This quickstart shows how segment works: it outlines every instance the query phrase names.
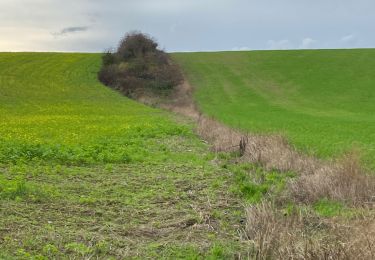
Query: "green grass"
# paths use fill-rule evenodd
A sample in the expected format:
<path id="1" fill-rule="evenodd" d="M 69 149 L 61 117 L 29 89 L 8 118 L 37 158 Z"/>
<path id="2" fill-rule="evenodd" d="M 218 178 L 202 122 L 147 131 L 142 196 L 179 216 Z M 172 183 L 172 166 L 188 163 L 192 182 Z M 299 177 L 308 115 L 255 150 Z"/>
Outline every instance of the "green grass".
<path id="1" fill-rule="evenodd" d="M 313 205 L 314 210 L 319 214 L 327 217 L 336 216 L 343 212 L 345 209 L 344 205 L 341 203 L 333 201 L 331 201 L 327 199 L 322 199 Z"/>
<path id="2" fill-rule="evenodd" d="M 265 200 L 273 200 L 282 193 L 285 189 L 286 183 L 288 179 L 295 177 L 295 174 L 291 173 L 280 172 L 274 171 L 267 171 L 256 165 L 247 163 L 240 163 L 227 166 L 234 176 L 234 183 L 231 188 L 232 192 L 237 194 L 246 202 L 251 204 L 255 204 Z"/>
<path id="3" fill-rule="evenodd" d="M 182 66 L 189 80 L 195 88 L 195 98 L 203 112 L 231 126 L 254 132 L 280 133 L 284 135 L 298 148 L 304 151 L 326 158 L 338 156 L 354 147 L 361 150 L 365 164 L 371 167 L 375 168 L 375 58 L 375 49 L 365 49 L 363 50 L 314 50 L 280 51 L 227 52 L 213 53 L 177 53 L 172 55 Z"/>
<path id="4" fill-rule="evenodd" d="M 225 187 L 232 185 L 229 172 L 212 163 L 213 155 L 205 144 L 193 134 L 191 124 L 176 123 L 175 117 L 163 111 L 150 108 L 130 100 L 100 84 L 95 77 L 100 65 L 100 54 L 18 53 L 0 53 L 0 258 L 10 259 L 115 258 L 131 257 L 136 258 L 225 258 L 232 257 L 241 246 L 236 237 L 242 213 L 240 203 Z"/>

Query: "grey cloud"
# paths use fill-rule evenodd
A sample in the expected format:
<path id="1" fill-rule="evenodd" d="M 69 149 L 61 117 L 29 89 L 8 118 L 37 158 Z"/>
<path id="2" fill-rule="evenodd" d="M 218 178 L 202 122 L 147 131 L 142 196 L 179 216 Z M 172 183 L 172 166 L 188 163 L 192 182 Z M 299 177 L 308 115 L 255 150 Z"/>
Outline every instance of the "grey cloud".
<path id="1" fill-rule="evenodd" d="M 88 30 L 90 28 L 87 26 L 75 26 L 71 27 L 68 27 L 64 28 L 58 32 L 57 33 L 53 33 L 54 36 L 61 36 L 72 33 L 79 32 L 83 32 Z"/>

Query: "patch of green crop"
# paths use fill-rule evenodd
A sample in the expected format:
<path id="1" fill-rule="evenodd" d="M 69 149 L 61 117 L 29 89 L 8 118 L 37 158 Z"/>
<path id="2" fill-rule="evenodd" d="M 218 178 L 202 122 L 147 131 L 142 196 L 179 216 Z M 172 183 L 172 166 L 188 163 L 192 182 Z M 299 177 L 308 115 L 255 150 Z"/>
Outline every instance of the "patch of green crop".
<path id="1" fill-rule="evenodd" d="M 50 187 L 43 185 L 34 184 L 27 181 L 21 176 L 17 176 L 16 178 L 12 179 L 8 179 L 4 178 L 4 176 L 0 174 L 0 199 L 4 199 L 20 201 L 25 200 L 37 202 L 45 200 L 49 200 L 56 196 L 57 196 L 57 192 Z"/>
<path id="2" fill-rule="evenodd" d="M 207 53 L 177 53 L 172 56 L 180 63 L 188 78 L 195 88 L 195 97 L 201 110 L 205 113 L 233 127 L 253 132 L 270 133 L 279 133 L 286 136 L 291 142 L 301 150 L 324 158 L 328 157 L 337 156 L 354 148 L 362 151 L 364 163 L 371 167 L 375 168 L 375 117 L 373 112 L 375 108 L 375 93 L 374 89 L 375 79 L 374 69 L 375 65 L 375 49 L 364 49 L 362 50 L 310 50 L 231 52 Z"/>

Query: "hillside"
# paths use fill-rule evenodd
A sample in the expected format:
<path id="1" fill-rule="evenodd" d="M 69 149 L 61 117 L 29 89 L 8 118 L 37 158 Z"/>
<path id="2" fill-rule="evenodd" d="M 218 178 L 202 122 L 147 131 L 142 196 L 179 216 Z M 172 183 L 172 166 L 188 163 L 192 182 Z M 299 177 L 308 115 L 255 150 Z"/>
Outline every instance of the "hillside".
<path id="1" fill-rule="evenodd" d="M 172 55 L 182 66 L 189 80 L 195 86 L 195 97 L 201 110 L 205 113 L 231 126 L 254 132 L 280 133 L 286 137 L 301 150 L 323 157 L 334 157 L 354 148 L 360 149 L 366 164 L 374 168 L 375 164 L 375 49 L 364 49 L 362 50 L 314 50 L 280 51 L 225 52 L 213 53 L 177 53 Z"/>
<path id="2" fill-rule="evenodd" d="M 17 53 L 0 53 L 0 259 L 30 259 L 110 257 L 117 259 L 125 257 L 192 257 L 232 254 L 238 250 L 236 239 L 237 226 L 242 213 L 236 200 L 227 190 L 230 184 L 227 172 L 210 162 L 214 156 L 202 142 L 193 134 L 191 125 L 178 123 L 171 114 L 147 107 L 126 98 L 100 84 L 96 79 L 101 60 L 99 54 Z"/>
<path id="3" fill-rule="evenodd" d="M 246 135 L 249 142 L 241 155 L 239 140 L 243 140 L 243 133 L 204 116 L 200 116 L 197 122 L 163 110 L 145 106 L 123 96 L 98 82 L 97 75 L 101 62 L 99 54 L 37 53 L 0 53 L 0 259 L 242 259 L 282 259 L 286 256 L 296 259 L 372 259 L 375 252 L 375 223 L 374 204 L 375 176 L 366 174 L 358 165 L 356 157 L 347 156 L 342 164 L 329 164 L 293 151 L 282 139 L 261 135 Z M 255 131 L 283 131 L 302 135 L 302 130 L 306 129 L 306 142 L 296 143 L 309 150 L 315 147 L 321 155 L 328 156 L 340 151 L 348 142 L 340 131 L 347 133 L 346 124 L 369 132 L 373 129 L 370 102 L 362 107 L 337 102 L 326 104 L 316 95 L 295 91 L 295 96 L 282 94 L 291 90 L 262 89 L 266 81 L 258 76 L 264 71 L 252 55 L 263 56 L 263 52 L 249 53 L 212 53 L 175 54 L 197 91 L 196 98 L 203 111 L 231 125 Z M 184 112 L 184 108 L 196 115 L 190 93 L 190 85 L 186 82 L 169 98 L 176 111 Z M 325 134 L 312 131 L 328 125 L 336 129 L 336 136 L 325 138 L 336 147 L 324 146 L 315 139 Z M 371 140 L 366 143 L 368 136 L 351 135 L 367 145 L 367 159 L 371 154 Z M 351 94 L 338 93 L 356 102 L 361 91 L 353 89 Z M 293 167 L 274 167 L 278 161 Z M 285 160 L 284 154 L 288 154 L 294 164 Z M 335 133 L 334 129 L 327 128 L 326 135 Z M 272 160 L 270 165 L 264 164 L 261 159 Z M 361 83 L 364 89 L 370 89 L 370 84 Z M 326 109 L 320 110 L 313 99 Z M 274 149 L 274 144 L 281 146 L 282 150 Z M 274 52 L 282 56 L 289 52 Z M 293 78 L 303 77 L 301 72 Z"/>

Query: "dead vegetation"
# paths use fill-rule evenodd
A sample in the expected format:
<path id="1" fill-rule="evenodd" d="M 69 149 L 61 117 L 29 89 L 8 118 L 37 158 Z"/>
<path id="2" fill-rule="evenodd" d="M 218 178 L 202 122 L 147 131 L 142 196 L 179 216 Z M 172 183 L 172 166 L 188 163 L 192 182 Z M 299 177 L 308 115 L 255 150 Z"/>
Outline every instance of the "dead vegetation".
<path id="1" fill-rule="evenodd" d="M 247 215 L 245 232 L 243 234 L 244 238 L 250 241 L 254 249 L 250 254 L 250 258 L 261 259 L 374 259 L 375 253 L 375 224 L 373 216 L 356 220 L 352 222 L 334 219 L 329 220 L 318 217 L 312 212 L 299 212 L 295 211 L 288 215 L 278 210 L 269 202 L 264 202 L 257 205 L 250 206 L 245 210 Z"/>
<path id="2" fill-rule="evenodd" d="M 375 176 L 365 172 L 360 165 L 360 161 L 358 155 L 354 152 L 353 152 L 346 155 L 334 165 L 325 169 L 308 175 L 304 174 L 290 184 L 290 190 L 292 195 L 297 201 L 307 203 L 313 203 L 322 198 L 327 198 L 332 200 L 341 201 L 348 205 L 364 207 L 373 206 L 375 202 Z"/>
<path id="3" fill-rule="evenodd" d="M 375 176 L 367 173 L 360 165 L 360 160 L 356 152 L 345 155 L 341 160 L 335 162 L 323 161 L 300 153 L 290 146 L 283 137 L 276 135 L 257 135 L 245 134 L 230 128 L 212 119 L 202 116 L 198 119 L 197 129 L 197 133 L 211 144 L 214 151 L 219 152 L 238 151 L 241 156 L 239 160 L 258 164 L 267 170 L 271 170 L 275 169 L 282 172 L 294 172 L 299 174 L 299 178 L 291 181 L 289 186 L 291 195 L 296 202 L 312 203 L 324 198 L 341 201 L 347 204 L 352 205 L 366 206 L 371 205 L 375 202 Z"/>

